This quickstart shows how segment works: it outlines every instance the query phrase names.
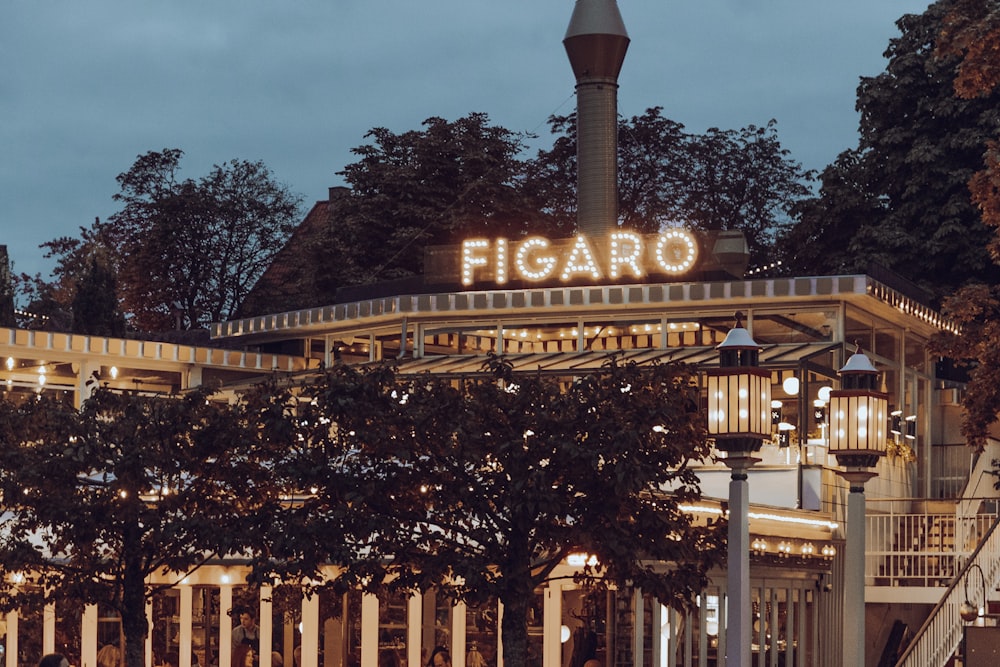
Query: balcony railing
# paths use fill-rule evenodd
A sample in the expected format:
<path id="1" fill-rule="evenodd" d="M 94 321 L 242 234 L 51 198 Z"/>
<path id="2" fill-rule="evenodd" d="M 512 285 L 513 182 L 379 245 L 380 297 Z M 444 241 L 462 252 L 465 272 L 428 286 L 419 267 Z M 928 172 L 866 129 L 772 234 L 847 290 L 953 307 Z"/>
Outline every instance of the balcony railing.
<path id="1" fill-rule="evenodd" d="M 984 499 L 975 512 L 962 517 L 955 502 L 903 500 L 880 500 L 870 503 L 866 520 L 866 586 L 947 587 L 962 569 L 971 553 L 975 551 L 982 538 L 992 527 L 998 516 L 996 499 Z"/>

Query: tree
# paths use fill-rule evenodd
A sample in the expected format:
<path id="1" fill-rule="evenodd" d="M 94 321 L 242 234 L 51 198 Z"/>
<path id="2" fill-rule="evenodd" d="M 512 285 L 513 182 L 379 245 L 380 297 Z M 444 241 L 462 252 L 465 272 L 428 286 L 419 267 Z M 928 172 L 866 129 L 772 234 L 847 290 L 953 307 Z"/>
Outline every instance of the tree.
<path id="1" fill-rule="evenodd" d="M 122 337 L 125 333 L 125 321 L 119 309 L 115 277 L 107 259 L 95 252 L 90 259 L 87 270 L 80 279 L 76 288 L 72 304 L 73 332 L 89 335 Z"/>
<path id="2" fill-rule="evenodd" d="M 969 374 L 963 414 L 962 432 L 971 446 L 982 449 L 1000 410 L 1000 360 L 996 352 L 1000 347 L 1000 330 L 996 323 L 1000 317 L 1000 285 L 995 280 L 987 284 L 966 286 L 944 300 L 943 312 L 954 320 L 958 328 L 938 335 L 931 343 L 935 351 L 957 361 Z M 1000 84 L 1000 67 L 996 56 L 1000 51 L 1000 5 L 994 0 L 958 0 L 952 4 L 944 18 L 937 46 L 937 58 L 953 62 L 958 59 L 954 88 L 955 94 L 963 100 L 993 99 Z M 969 179 L 969 190 L 985 224 L 994 231 L 987 246 L 995 263 L 1000 257 L 1000 147 L 995 134 L 986 147 L 982 168 Z"/>
<path id="3" fill-rule="evenodd" d="M 486 114 L 472 113 L 452 123 L 436 116 L 423 121 L 423 130 L 396 134 L 385 128 L 373 128 L 364 137 L 372 141 L 351 151 L 360 159 L 338 172 L 352 188 L 328 231 L 317 242 L 318 260 L 330 269 L 326 280 L 319 289 L 331 297 L 339 286 L 371 283 L 419 275 L 422 269 L 422 251 L 425 246 L 457 243 L 463 236 L 475 234 L 517 236 L 542 225 L 537 208 L 523 196 L 521 179 L 524 167 L 517 157 L 523 147 L 520 137 L 502 127 L 490 125 Z"/>
<path id="4" fill-rule="evenodd" d="M 995 0 L 955 0 L 945 5 L 948 10 L 937 40 L 937 53 L 939 57 L 960 56 L 954 83 L 955 94 L 964 99 L 970 99 L 988 94 L 1000 85 L 1000 4 Z"/>
<path id="5" fill-rule="evenodd" d="M 247 516 L 270 490 L 259 462 L 264 457 L 255 447 L 256 429 L 246 430 L 255 408 L 248 413 L 214 400 L 210 389 L 200 389 L 182 397 L 155 397 L 116 393 L 100 387 L 79 411 L 46 394 L 15 401 L 0 400 L 0 486 L 6 511 L 0 546 L 0 609 L 33 608 L 55 599 L 107 604 L 120 612 L 126 644 L 125 667 L 144 665 L 144 641 L 148 631 L 144 606 L 157 589 L 146 582 L 150 575 L 161 572 L 187 573 L 216 554 L 234 553 L 248 546 Z M 10 585 L 11 573 L 30 573 L 30 585 Z"/>
<path id="6" fill-rule="evenodd" d="M 301 389 L 297 417 L 279 416 L 288 427 L 273 432 L 296 431 L 296 444 L 275 474 L 312 491 L 272 523 L 284 527 L 263 540 L 264 572 L 284 578 L 315 579 L 322 563 L 333 562 L 345 568 L 339 583 L 392 591 L 437 590 L 445 595 L 472 603 L 499 598 L 504 610 L 502 631 L 505 665 L 526 665 L 528 603 L 533 592 L 571 552 L 587 552 L 599 560 L 579 580 L 636 587 L 677 608 L 690 603 L 706 582 L 706 572 L 723 558 L 721 524 L 700 525 L 679 507 L 700 497 L 696 476 L 687 464 L 711 455 L 697 406 L 700 395 L 691 370 L 677 365 L 638 366 L 610 361 L 600 372 L 566 381 L 536 375 L 514 376 L 503 358 L 492 358 L 481 376 L 454 381 L 423 375 L 405 378 L 386 366 L 363 369 L 337 366 Z"/>
<path id="7" fill-rule="evenodd" d="M 893 254 L 904 240 L 890 244 L 886 238 L 881 245 L 871 246 L 859 242 L 856 231 L 883 215 L 883 203 L 868 189 L 867 162 L 863 153 L 857 150 L 848 150 L 841 153 L 832 164 L 826 167 L 819 176 L 820 185 L 818 197 L 801 200 L 793 207 L 792 215 L 796 222 L 782 233 L 779 242 L 779 259 L 786 267 L 800 272 L 817 273 L 829 272 L 836 274 L 862 271 L 872 262 L 889 265 Z"/>
<path id="8" fill-rule="evenodd" d="M 795 203 L 808 195 L 812 175 L 789 157 L 789 152 L 781 147 L 773 119 L 764 128 L 751 125 L 739 130 L 709 129 L 703 136 L 686 132 L 683 125 L 662 116 L 660 107 L 653 107 L 640 116 L 619 120 L 618 185 L 620 226 L 644 233 L 655 233 L 664 228 L 681 224 L 698 230 L 740 230 L 747 236 L 752 263 L 761 264 L 771 260 L 776 235 L 791 223 L 790 212 Z M 541 151 L 528 166 L 528 181 L 536 200 L 545 202 L 554 218 L 561 221 L 562 227 L 572 229 L 576 205 L 576 115 L 551 117 L 550 128 L 557 136 L 552 151 Z"/>
<path id="9" fill-rule="evenodd" d="M 13 327 L 16 325 L 15 313 L 15 290 L 9 257 L 6 245 L 0 245 L 0 327 Z"/>
<path id="10" fill-rule="evenodd" d="M 784 250 L 792 271 L 828 272 L 846 269 L 863 271 L 874 260 L 917 283 L 938 298 L 971 281 L 995 280 L 999 274 L 986 249 L 989 232 L 969 198 L 967 181 L 980 166 L 987 143 L 1000 129 L 1000 117 L 994 112 L 1000 100 L 997 92 L 975 99 L 956 99 L 953 88 L 958 62 L 957 56 L 936 54 L 935 45 L 952 2 L 948 0 L 932 4 L 922 15 L 905 15 L 896 22 L 902 35 L 891 40 L 885 55 L 888 60 L 886 71 L 874 77 L 863 77 L 858 88 L 857 107 L 861 114 L 859 146 L 852 154 L 843 154 L 834 167 L 824 171 L 819 198 L 804 205 L 800 224 L 807 228 L 793 231 Z M 834 251 L 825 256 L 806 253 L 799 259 L 800 239 L 809 238 L 821 227 L 829 239 L 851 239 L 848 253 Z"/>
<path id="11" fill-rule="evenodd" d="M 789 215 L 795 204 L 810 193 L 806 183 L 812 180 L 811 172 L 803 172 L 800 165 L 789 158 L 789 151 L 782 148 L 777 136 L 776 121 L 770 120 L 765 127 L 750 125 L 737 131 L 711 128 L 702 136 L 693 137 L 689 146 L 691 168 L 686 169 L 680 208 L 682 219 L 700 229 L 743 231 L 748 243 L 751 265 L 762 266 L 773 261 L 775 240 L 791 223 Z"/>
<path id="12" fill-rule="evenodd" d="M 237 160 L 214 166 L 209 174 L 198 180 L 179 178 L 181 149 L 167 149 L 140 154 L 130 169 L 117 177 L 121 191 L 113 196 L 123 207 L 104 222 L 97 220 L 77 238 L 64 237 L 42 245 L 57 259 L 53 296 L 68 308 L 86 258 L 97 248 L 108 255 L 111 269 L 117 274 L 120 302 L 131 327 L 141 330 L 158 331 L 175 328 L 179 316 L 183 328 L 199 328 L 231 316 L 290 234 L 298 214 L 299 198 L 278 182 L 261 162 Z"/>

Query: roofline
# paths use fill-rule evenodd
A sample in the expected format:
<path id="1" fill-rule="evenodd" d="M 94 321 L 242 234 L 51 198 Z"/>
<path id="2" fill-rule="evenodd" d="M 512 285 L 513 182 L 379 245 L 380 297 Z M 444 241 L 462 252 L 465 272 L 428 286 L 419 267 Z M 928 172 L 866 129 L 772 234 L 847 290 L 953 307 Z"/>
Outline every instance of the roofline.
<path id="1" fill-rule="evenodd" d="M 204 368 L 231 369 L 245 372 L 254 370 L 292 372 L 306 369 L 310 363 L 304 357 L 263 353 L 212 347 L 202 347 L 150 340 L 128 339 L 36 330 L 0 328 L 0 356 L 52 358 L 61 361 L 83 360 L 98 356 L 109 363 L 117 362 L 150 369 L 161 368 L 173 369 L 184 365 L 197 365 Z"/>
<path id="2" fill-rule="evenodd" d="M 280 340 L 298 336 L 316 335 L 359 326 L 387 326 L 407 318 L 471 317 L 517 315 L 539 312 L 551 313 L 604 308 L 625 310 L 639 306 L 700 307 L 753 307 L 765 299 L 770 303 L 822 298 L 871 298 L 891 309 L 921 322 L 931 329 L 957 329 L 956 325 L 935 310 L 864 274 L 851 275 L 799 277 L 706 282 L 665 283 L 554 287 L 511 290 L 464 291 L 390 296 L 211 324 L 211 337 L 246 344 Z"/>

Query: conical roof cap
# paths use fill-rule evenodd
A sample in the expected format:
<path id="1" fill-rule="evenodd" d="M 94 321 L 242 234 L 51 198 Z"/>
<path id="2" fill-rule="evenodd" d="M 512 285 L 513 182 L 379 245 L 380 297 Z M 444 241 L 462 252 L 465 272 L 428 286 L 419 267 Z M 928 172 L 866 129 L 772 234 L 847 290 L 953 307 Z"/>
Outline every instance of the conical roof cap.
<path id="1" fill-rule="evenodd" d="M 615 0 L 577 0 L 565 38 L 569 38 L 582 35 L 590 35 L 595 34 L 628 37 L 619 9 Z"/>

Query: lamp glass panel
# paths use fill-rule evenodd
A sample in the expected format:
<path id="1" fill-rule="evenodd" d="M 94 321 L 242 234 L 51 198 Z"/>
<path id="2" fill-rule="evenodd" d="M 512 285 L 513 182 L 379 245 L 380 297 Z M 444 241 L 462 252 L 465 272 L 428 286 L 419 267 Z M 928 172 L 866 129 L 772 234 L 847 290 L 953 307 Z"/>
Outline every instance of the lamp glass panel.
<path id="1" fill-rule="evenodd" d="M 862 392 L 852 392 L 848 393 L 832 392 L 830 404 L 830 451 L 885 451 L 888 420 L 888 402 L 885 396 L 881 394 Z"/>
<path id="2" fill-rule="evenodd" d="M 753 435 L 767 436 L 770 432 L 771 410 L 770 387 L 770 376 L 759 372 L 739 372 L 735 373 L 710 374 L 707 378 L 708 400 L 708 430 L 711 435 L 724 437 L 729 436 L 733 437 Z"/>

